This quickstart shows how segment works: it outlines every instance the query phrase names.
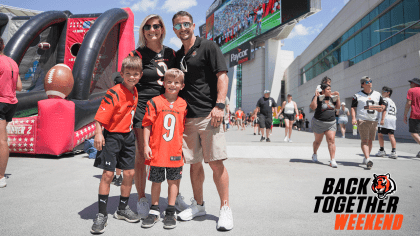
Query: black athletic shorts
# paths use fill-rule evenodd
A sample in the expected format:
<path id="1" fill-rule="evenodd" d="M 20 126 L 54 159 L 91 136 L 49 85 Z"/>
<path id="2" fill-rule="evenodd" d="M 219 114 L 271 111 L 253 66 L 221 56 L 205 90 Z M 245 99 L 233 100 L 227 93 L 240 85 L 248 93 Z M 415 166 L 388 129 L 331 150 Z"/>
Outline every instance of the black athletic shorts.
<path id="1" fill-rule="evenodd" d="M 409 122 L 409 132 L 412 133 L 420 133 L 420 120 L 418 119 L 411 119 L 410 117 Z"/>
<path id="2" fill-rule="evenodd" d="M 390 129 L 382 128 L 383 127 L 378 127 L 378 133 L 383 134 L 394 134 L 394 130 Z"/>
<path id="3" fill-rule="evenodd" d="M 260 114 L 259 119 L 259 124 L 260 128 L 264 128 L 271 129 L 272 122 L 272 118 L 270 117 L 265 117 L 264 115 Z"/>
<path id="4" fill-rule="evenodd" d="M 17 108 L 17 104 L 1 103 L 0 101 L 0 120 L 6 120 L 6 122 L 11 122 L 13 117 L 15 113 Z"/>
<path id="5" fill-rule="evenodd" d="M 183 167 L 160 167 L 150 166 L 149 170 L 147 174 L 147 179 L 151 181 L 151 182 L 160 183 L 164 181 L 165 179 L 165 169 L 166 171 L 166 178 L 169 180 L 178 180 L 182 178 L 182 173 Z"/>
<path id="6" fill-rule="evenodd" d="M 284 119 L 287 119 L 291 121 L 295 120 L 295 115 L 293 114 L 284 114 Z"/>
<path id="7" fill-rule="evenodd" d="M 94 164 L 95 167 L 109 171 L 114 171 L 116 167 L 123 170 L 129 170 L 134 169 L 136 147 L 135 146 L 135 135 L 133 130 L 128 133 L 114 133 L 104 130 L 103 134 L 105 139 L 105 145 L 102 150 L 103 151 L 98 151 Z"/>

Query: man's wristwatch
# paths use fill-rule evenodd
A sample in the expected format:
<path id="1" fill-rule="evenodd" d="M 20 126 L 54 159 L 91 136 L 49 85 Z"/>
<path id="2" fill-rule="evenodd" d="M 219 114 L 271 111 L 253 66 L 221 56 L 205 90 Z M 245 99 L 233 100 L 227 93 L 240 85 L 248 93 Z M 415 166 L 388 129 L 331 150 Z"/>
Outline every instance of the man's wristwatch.
<path id="1" fill-rule="evenodd" d="M 225 108 L 225 104 L 223 103 L 216 103 L 216 107 L 221 108 L 219 109 L 224 109 Z"/>

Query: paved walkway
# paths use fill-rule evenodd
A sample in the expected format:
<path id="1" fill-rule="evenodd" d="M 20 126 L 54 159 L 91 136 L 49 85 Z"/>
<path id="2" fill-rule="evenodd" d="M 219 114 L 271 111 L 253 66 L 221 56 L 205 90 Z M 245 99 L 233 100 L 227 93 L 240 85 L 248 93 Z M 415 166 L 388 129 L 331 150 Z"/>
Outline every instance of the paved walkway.
<path id="1" fill-rule="evenodd" d="M 336 139 L 338 168 L 334 169 L 328 166 L 329 156 L 325 139 L 318 154 L 320 163 L 311 162 L 313 133 L 293 131 L 293 143 L 283 143 L 284 128 L 274 128 L 270 143 L 259 142 L 260 136 L 254 136 L 251 127 L 244 131 L 237 131 L 235 127 L 226 133 L 229 160 L 225 161 L 230 177 L 230 198 L 234 219 L 234 229 L 223 234 L 234 235 L 324 235 L 335 234 L 418 235 L 420 228 L 418 223 L 420 208 L 418 201 L 420 193 L 419 182 L 420 159 L 414 157 L 420 148 L 416 143 L 397 143 L 398 159 L 372 157 L 374 164 L 371 170 L 366 169 L 361 163 L 363 157 L 360 147 L 360 140 L 349 137 Z M 73 156 L 67 155 L 57 159 L 44 156 L 34 158 L 16 156 L 11 158 L 6 171 L 8 187 L 0 190 L 0 235 L 90 235 L 92 220 L 97 212 L 97 194 L 101 170 L 92 167 L 93 160 L 88 159 L 86 153 Z M 334 230 L 336 213 L 314 213 L 316 196 L 321 196 L 326 178 L 346 178 L 373 178 L 373 173 L 380 174 L 390 173 L 397 186 L 397 192 L 392 195 L 400 198 L 395 214 L 402 214 L 404 218 L 400 231 L 374 231 L 364 232 L 352 230 L 338 232 Z M 110 214 L 107 227 L 104 235 L 209 235 L 222 234 L 216 231 L 220 201 L 212 179 L 211 169 L 205 164 L 206 179 L 204 185 L 207 215 L 188 222 L 181 222 L 175 230 L 163 230 L 163 223 L 159 222 L 151 229 L 142 229 L 139 223 L 132 224 L 114 219 L 111 215 L 116 209 L 119 196 L 119 187 L 111 186 L 108 210 Z M 189 174 L 189 166 L 185 165 L 180 190 L 187 202 L 192 196 Z M 160 203 L 162 213 L 166 206 L 167 185 L 163 184 Z M 135 202 L 137 195 L 133 184 L 129 207 L 136 209 Z M 376 153 L 379 146 L 376 140 L 371 154 Z M 366 196 L 374 196 L 369 183 Z M 390 142 L 385 142 L 385 149 L 390 152 Z M 150 182 L 146 187 L 146 192 L 150 194 Z M 335 196 L 349 196 L 339 194 Z"/>

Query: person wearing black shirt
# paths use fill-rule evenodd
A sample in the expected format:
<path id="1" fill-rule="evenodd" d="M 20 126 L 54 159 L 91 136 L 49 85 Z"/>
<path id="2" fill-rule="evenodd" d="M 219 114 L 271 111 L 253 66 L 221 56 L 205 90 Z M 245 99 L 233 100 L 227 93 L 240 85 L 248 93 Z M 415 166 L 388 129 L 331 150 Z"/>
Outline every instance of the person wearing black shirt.
<path id="1" fill-rule="evenodd" d="M 331 160 L 330 162 L 330 166 L 337 169 L 337 164 L 335 160 L 335 153 L 336 149 L 335 142 L 336 127 L 335 120 L 335 109 L 338 109 L 340 106 L 340 99 L 338 94 L 337 98 L 334 102 L 331 96 L 331 86 L 327 84 L 322 84 L 321 87 L 323 96 L 321 100 L 319 93 L 314 96 L 310 105 L 310 108 L 316 111 L 312 120 L 312 129 L 314 133 L 315 137 L 315 141 L 313 143 L 313 149 L 314 153 L 311 159 L 315 162 L 317 162 L 317 151 L 322 141 L 324 134 L 326 137 Z"/>
<path id="2" fill-rule="evenodd" d="M 202 161 L 208 163 L 213 172 L 213 178 L 221 200 L 220 215 L 217 225 L 217 230 L 231 230 L 233 226 L 232 212 L 229 206 L 229 176 L 223 162 L 227 158 L 226 141 L 222 126 L 223 114 L 228 85 L 227 66 L 223 55 L 216 43 L 193 35 L 195 27 L 192 16 L 188 12 L 180 11 L 173 16 L 172 21 L 175 34 L 180 38 L 183 45 L 176 55 L 176 64 L 185 74 L 185 86 L 180 95 L 187 101 L 188 110 L 183 139 L 183 151 L 185 163 L 191 165 L 190 172 L 194 198 L 190 207 L 177 215 L 182 220 L 190 220 L 197 216 L 201 216 L 206 214 L 203 195 L 204 171 Z"/>
<path id="3" fill-rule="evenodd" d="M 256 106 L 257 110 L 260 114 L 258 118 L 259 120 L 259 125 L 261 129 L 261 136 L 262 134 L 260 141 L 261 143 L 265 138 L 266 142 L 270 142 L 269 135 L 270 135 L 271 127 L 272 123 L 273 113 L 277 116 L 275 108 L 277 107 L 277 105 L 274 99 L 270 97 L 270 93 L 269 89 L 264 91 L 264 96 L 259 99 Z M 266 134 L 266 138 L 264 136 L 264 131 Z"/>

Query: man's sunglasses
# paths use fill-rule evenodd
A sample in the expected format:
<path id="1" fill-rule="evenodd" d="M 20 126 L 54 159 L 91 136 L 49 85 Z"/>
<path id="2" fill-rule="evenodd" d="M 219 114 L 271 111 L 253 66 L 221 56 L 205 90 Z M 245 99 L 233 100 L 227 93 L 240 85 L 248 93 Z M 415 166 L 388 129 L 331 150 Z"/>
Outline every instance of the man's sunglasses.
<path id="1" fill-rule="evenodd" d="M 190 22 L 183 22 L 185 23 L 181 23 L 174 25 L 174 27 L 176 30 L 180 30 L 183 24 L 184 28 L 188 29 L 186 28 L 190 28 L 191 24 Z"/>
<path id="2" fill-rule="evenodd" d="M 368 81 L 365 81 L 365 84 L 369 84 L 372 83 L 372 80 Z"/>
<path id="3" fill-rule="evenodd" d="M 155 24 L 151 25 L 147 24 L 148 25 L 144 25 L 143 29 L 147 31 L 149 31 L 153 25 L 153 27 L 156 31 L 157 30 L 161 28 L 162 27 L 161 24 Z"/>

